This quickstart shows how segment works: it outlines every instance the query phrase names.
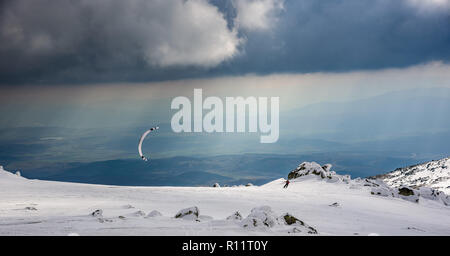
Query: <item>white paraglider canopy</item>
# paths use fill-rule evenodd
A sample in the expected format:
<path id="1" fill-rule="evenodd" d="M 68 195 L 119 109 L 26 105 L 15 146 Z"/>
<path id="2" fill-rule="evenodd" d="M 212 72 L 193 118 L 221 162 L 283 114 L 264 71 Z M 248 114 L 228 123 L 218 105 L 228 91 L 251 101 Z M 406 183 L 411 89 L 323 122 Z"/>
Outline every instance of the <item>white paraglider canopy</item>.
<path id="1" fill-rule="evenodd" d="M 148 158 L 145 157 L 142 152 L 142 146 L 143 142 L 148 134 L 153 131 L 156 130 L 157 130 L 160 128 L 157 126 L 151 128 L 142 134 L 142 135 L 139 141 L 138 147 L 138 151 L 140 156 L 144 161 L 148 161 Z"/>

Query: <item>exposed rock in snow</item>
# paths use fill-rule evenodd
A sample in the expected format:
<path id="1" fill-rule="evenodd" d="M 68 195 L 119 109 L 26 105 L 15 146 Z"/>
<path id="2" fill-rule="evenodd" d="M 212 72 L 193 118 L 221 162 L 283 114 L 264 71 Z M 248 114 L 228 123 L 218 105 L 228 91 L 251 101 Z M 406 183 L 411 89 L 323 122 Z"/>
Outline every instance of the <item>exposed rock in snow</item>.
<path id="1" fill-rule="evenodd" d="M 450 157 L 442 159 L 403 168 L 399 168 L 389 173 L 375 176 L 374 178 L 382 179 L 385 183 L 392 187 L 408 186 L 413 188 L 426 187 L 430 187 L 441 191 L 447 194 L 450 194 Z"/>
<path id="2" fill-rule="evenodd" d="M 396 197 L 396 192 L 386 184 L 383 181 L 375 179 L 367 179 L 361 180 L 363 179 L 359 179 L 354 181 L 362 184 L 362 186 L 369 187 L 371 187 L 370 193 L 373 195 L 377 195 L 387 197 L 389 196 Z"/>
<path id="3" fill-rule="evenodd" d="M 33 207 L 32 207 L 28 206 L 30 207 L 25 207 L 25 210 L 36 211 L 37 211 L 37 208 Z"/>
<path id="4" fill-rule="evenodd" d="M 242 220 L 242 216 L 239 211 L 236 211 L 236 212 L 226 218 L 228 220 Z"/>
<path id="5" fill-rule="evenodd" d="M 290 233 L 303 233 L 314 234 L 318 234 L 317 230 L 314 228 L 306 224 L 302 221 L 300 220 L 288 213 L 282 215 L 282 219 L 283 219 L 286 225 L 293 226 L 293 229 L 287 232 Z"/>
<path id="6" fill-rule="evenodd" d="M 213 183 L 213 187 L 220 187 L 219 183 L 215 183 L 214 185 Z"/>
<path id="7" fill-rule="evenodd" d="M 98 217 L 99 218 L 103 217 L 103 210 L 99 209 L 96 210 L 90 214 L 94 217 Z"/>
<path id="8" fill-rule="evenodd" d="M 198 207 L 194 206 L 192 207 L 186 208 L 179 211 L 175 216 L 175 218 L 180 218 L 188 220 L 198 220 L 199 215 L 199 211 Z"/>
<path id="9" fill-rule="evenodd" d="M 341 205 L 337 202 L 335 202 L 332 204 L 328 206 L 334 207 L 338 207 Z"/>
<path id="10" fill-rule="evenodd" d="M 155 217 L 162 216 L 162 215 L 159 211 L 155 210 L 151 211 L 147 216 L 148 217 Z"/>
<path id="11" fill-rule="evenodd" d="M 414 195 L 414 191 L 411 189 L 407 187 L 400 187 L 398 190 L 398 194 L 404 196 L 410 196 Z"/>
<path id="12" fill-rule="evenodd" d="M 251 183 L 247 183 L 245 186 L 247 187 L 252 186 L 254 185 Z"/>
<path id="13" fill-rule="evenodd" d="M 371 189 L 371 194 L 374 195 L 382 196 L 386 197 L 390 196 L 395 197 L 395 195 L 391 188 L 385 187 L 375 187 Z"/>

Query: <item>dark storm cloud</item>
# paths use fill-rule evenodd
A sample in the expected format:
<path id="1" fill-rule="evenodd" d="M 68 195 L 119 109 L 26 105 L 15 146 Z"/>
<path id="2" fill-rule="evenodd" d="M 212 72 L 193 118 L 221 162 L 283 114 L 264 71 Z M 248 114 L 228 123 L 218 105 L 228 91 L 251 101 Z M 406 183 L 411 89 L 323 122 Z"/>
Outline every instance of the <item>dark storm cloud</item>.
<path id="1" fill-rule="evenodd" d="M 104 1 L 37 0 L 33 1 L 4 1 L 1 7 L 0 32 L 0 83 L 74 83 L 163 80 L 234 74 L 288 72 L 343 71 L 359 69 L 373 69 L 408 66 L 434 60 L 450 61 L 450 15 L 449 2 L 445 0 L 401 0 L 397 1 L 381 0 L 321 0 L 285 1 L 273 0 L 261 0 L 264 6 L 279 6 L 275 17 L 263 16 L 247 4 L 235 4 L 241 1 L 252 4 L 253 0 L 215 1 L 197 0 L 183 1 L 179 0 L 127 1 L 112 0 Z"/>
<path id="2" fill-rule="evenodd" d="M 0 54 L 1 58 L 0 69 L 3 80 L 25 80 L 30 79 L 46 81 L 64 79 L 69 80 L 100 80 L 119 77 L 140 76 L 140 72 L 146 72 L 148 76 L 158 76 L 168 70 L 169 74 L 185 67 L 208 68 L 234 57 L 241 42 L 236 30 L 228 27 L 227 22 L 217 7 L 204 0 L 155 0 L 151 1 L 141 0 L 108 0 L 98 1 L 82 0 L 78 1 L 66 0 L 15 0 L 3 3 L 0 19 Z"/>
<path id="3" fill-rule="evenodd" d="M 249 34 L 245 49 L 247 58 L 241 58 L 234 63 L 247 67 L 252 71 L 259 72 L 287 72 L 342 71 L 358 69 L 375 69 L 393 67 L 402 67 L 435 60 L 450 61 L 450 1 L 424 0 L 419 5 L 417 1 L 365 0 L 347 0 L 343 1 L 331 0 L 304 0 L 285 2 L 285 12 L 278 22 L 276 30 L 269 34 L 257 33 Z"/>

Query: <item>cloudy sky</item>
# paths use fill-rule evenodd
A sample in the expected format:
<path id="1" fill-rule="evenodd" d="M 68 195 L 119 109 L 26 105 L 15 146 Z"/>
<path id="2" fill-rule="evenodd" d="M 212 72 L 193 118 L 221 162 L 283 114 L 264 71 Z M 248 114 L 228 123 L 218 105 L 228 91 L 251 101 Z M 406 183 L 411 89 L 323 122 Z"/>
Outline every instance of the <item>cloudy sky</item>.
<path id="1" fill-rule="evenodd" d="M 0 2 L 0 81 L 1 85 L 30 84 L 76 84 L 159 81 L 253 74 L 340 72 L 406 67 L 434 61 L 448 62 L 450 58 L 450 0 L 444 0 L 303 0 L 299 1 L 287 0 L 128 0 L 73 1 L 69 0 L 8 0 Z"/>

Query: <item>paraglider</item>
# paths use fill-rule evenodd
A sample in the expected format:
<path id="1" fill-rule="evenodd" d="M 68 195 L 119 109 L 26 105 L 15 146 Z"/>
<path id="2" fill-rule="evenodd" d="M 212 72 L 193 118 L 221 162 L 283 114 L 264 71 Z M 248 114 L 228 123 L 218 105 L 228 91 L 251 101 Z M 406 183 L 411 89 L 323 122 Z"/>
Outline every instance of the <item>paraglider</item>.
<path id="1" fill-rule="evenodd" d="M 153 131 L 160 129 L 158 128 L 160 127 L 156 126 L 154 127 L 153 127 L 148 130 L 143 134 L 142 135 L 139 141 L 138 147 L 138 151 L 140 156 L 144 161 L 148 161 L 148 158 L 145 157 L 142 152 L 142 146 L 143 142 L 148 134 Z"/>

